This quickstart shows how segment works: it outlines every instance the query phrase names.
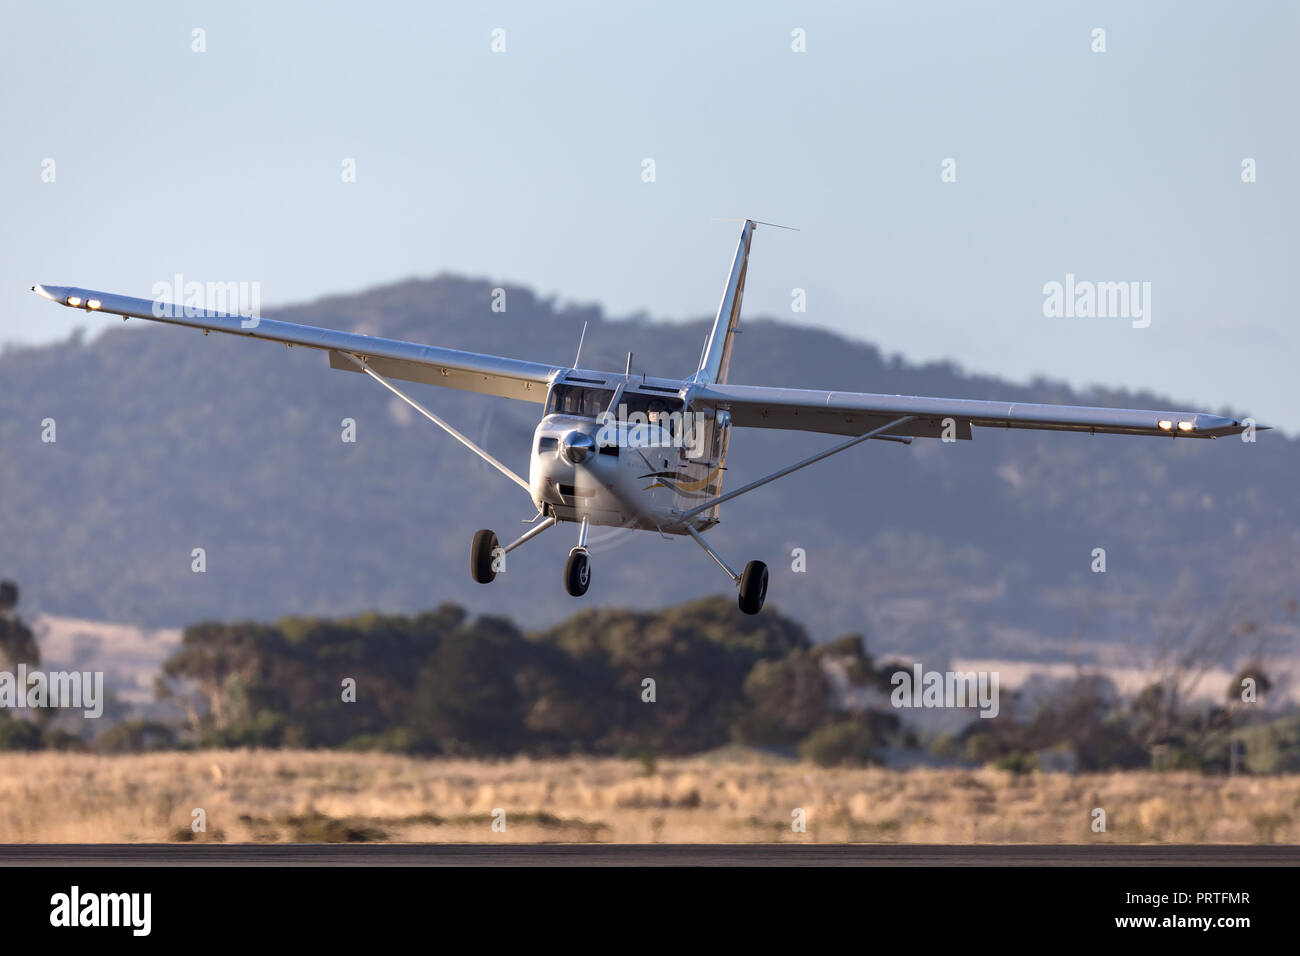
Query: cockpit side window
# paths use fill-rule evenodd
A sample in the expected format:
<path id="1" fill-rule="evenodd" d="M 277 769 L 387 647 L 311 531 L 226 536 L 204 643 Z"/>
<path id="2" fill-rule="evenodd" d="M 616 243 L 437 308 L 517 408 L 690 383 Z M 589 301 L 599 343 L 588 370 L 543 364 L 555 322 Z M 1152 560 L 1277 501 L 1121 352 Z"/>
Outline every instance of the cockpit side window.
<path id="1" fill-rule="evenodd" d="M 649 394 L 625 391 L 620 400 L 620 406 L 625 406 L 628 415 L 638 412 L 646 416 L 646 421 L 650 423 L 670 427 L 675 437 L 681 423 L 681 413 L 685 405 L 679 397 L 672 395 Z"/>

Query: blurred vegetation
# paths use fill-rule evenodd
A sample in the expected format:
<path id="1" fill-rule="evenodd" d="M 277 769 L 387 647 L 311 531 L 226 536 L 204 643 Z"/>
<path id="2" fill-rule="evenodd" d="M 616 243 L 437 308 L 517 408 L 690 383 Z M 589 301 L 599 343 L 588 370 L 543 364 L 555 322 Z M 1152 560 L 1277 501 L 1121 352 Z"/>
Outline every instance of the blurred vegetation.
<path id="1" fill-rule="evenodd" d="M 706 598 L 655 612 L 589 609 L 545 631 L 526 633 L 505 617 L 470 616 L 452 603 L 413 617 L 371 614 L 343 620 L 288 618 L 274 624 L 206 622 L 187 628 L 158 685 L 158 696 L 175 701 L 190 717 L 181 735 L 201 746 L 331 747 L 474 756 L 589 753 L 637 757 L 652 769 L 656 756 L 693 754 L 732 743 L 791 748 L 843 716 L 834 705 L 823 663 L 842 659 L 852 665 L 852 678 L 875 680 L 860 637 L 815 649 L 801 626 L 775 613 L 750 618 L 737 614 L 730 598 Z M 866 762 L 889 722 L 884 720 L 869 742 L 841 752 L 835 760 Z M 355 700 L 345 700 L 347 681 L 355 681 Z"/>
<path id="2" fill-rule="evenodd" d="M 1173 704 L 1168 682 L 1153 682 L 1131 699 L 1123 700 L 1109 680 L 1095 674 L 1064 682 L 1028 719 L 1016 719 L 1014 703 L 995 719 L 973 721 L 959 739 L 935 738 L 930 752 L 945 756 L 959 753 L 968 761 L 1026 773 L 1046 761 L 1062 768 L 1092 771 L 1121 769 L 1188 770 L 1214 774 L 1237 773 L 1300 773 L 1300 714 L 1258 714 L 1236 696 L 1241 678 L 1230 685 L 1228 706 Z M 1272 686 L 1263 671 L 1255 667 L 1242 675 L 1253 676 L 1260 689 Z"/>
<path id="3" fill-rule="evenodd" d="M 56 724 L 51 708 L 0 714 L 0 750 L 92 749 L 102 753 L 150 752 L 200 747 L 308 748 L 474 757 L 616 755 L 638 760 L 652 777 L 659 758 L 694 754 L 736 744 L 801 757 L 822 766 L 865 766 L 906 752 L 934 764 L 991 765 L 1009 771 L 1149 769 L 1262 774 L 1300 772 L 1300 714 L 1269 715 L 1259 708 L 1274 686 L 1260 664 L 1241 668 L 1218 705 L 1189 705 L 1185 672 L 1172 671 L 1126 700 L 1104 676 L 1084 674 L 1058 684 L 1037 704 L 1003 689 L 999 717 L 971 719 L 962 731 L 921 734 L 889 706 L 891 675 L 912 665 L 892 659 L 878 666 L 860 633 L 815 645 L 801 625 L 773 610 L 753 617 L 738 614 L 730 597 L 712 597 L 652 611 L 587 609 L 548 629 L 527 633 L 506 617 L 471 614 L 453 603 L 413 616 L 373 613 L 351 618 L 286 617 L 274 623 L 205 621 L 188 627 L 155 682 L 155 696 L 180 718 L 110 720 L 97 737 L 79 736 Z M 36 639 L 17 612 L 18 588 L 5 580 L 0 583 L 0 647 L 9 668 L 40 661 Z"/>

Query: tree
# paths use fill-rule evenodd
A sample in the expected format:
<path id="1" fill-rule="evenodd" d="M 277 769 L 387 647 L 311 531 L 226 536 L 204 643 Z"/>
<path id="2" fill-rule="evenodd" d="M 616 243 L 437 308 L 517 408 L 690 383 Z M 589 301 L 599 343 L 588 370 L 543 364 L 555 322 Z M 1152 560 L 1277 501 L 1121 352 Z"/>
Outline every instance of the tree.
<path id="1" fill-rule="evenodd" d="M 1254 682 L 1254 691 L 1257 696 L 1256 699 L 1261 700 L 1273 687 L 1272 683 L 1259 664 L 1251 664 L 1239 671 L 1226 688 L 1226 699 L 1230 705 L 1238 706 L 1244 703 L 1243 696 L 1248 680 Z"/>
<path id="2" fill-rule="evenodd" d="M 207 705 L 206 713 L 200 713 L 197 707 L 186 707 L 197 730 L 202 725 L 220 733 L 230 728 L 234 714 L 235 697 L 247 702 L 247 688 L 261 685 L 261 679 L 269 670 L 272 656 L 286 653 L 287 645 L 283 636 L 275 627 L 250 621 L 226 623 L 207 621 L 186 628 L 182 637 L 182 646 L 163 666 L 163 676 L 173 679 L 187 679 L 194 682 Z M 165 683 L 157 689 L 165 696 L 176 691 Z"/>
<path id="3" fill-rule="evenodd" d="M 524 719 L 529 709 L 529 698 L 515 678 L 522 660 L 531 656 L 531 648 L 523 635 L 508 618 L 483 617 L 445 637 L 419 677 L 416 698 L 417 729 L 447 753 L 506 754 L 522 750 L 525 744 Z"/>
<path id="4" fill-rule="evenodd" d="M 819 659 L 815 654 L 807 651 L 797 651 L 780 660 L 762 660 L 755 664 L 742 686 L 750 707 L 735 723 L 734 734 L 739 741 L 753 745 L 776 745 L 793 744 L 811 732 L 827 716 L 830 688 Z"/>
<path id="5" fill-rule="evenodd" d="M 900 722 L 893 713 L 866 711 L 825 724 L 807 737 L 799 746 L 799 755 L 822 766 L 863 766 L 878 760 L 878 751 L 887 744 L 890 735 L 897 731 Z"/>
<path id="6" fill-rule="evenodd" d="M 18 615 L 15 610 L 20 595 L 17 585 L 11 581 L 0 581 L 0 653 L 9 664 L 10 669 L 16 668 L 17 664 L 38 665 L 40 660 L 39 648 L 34 634 Z"/>

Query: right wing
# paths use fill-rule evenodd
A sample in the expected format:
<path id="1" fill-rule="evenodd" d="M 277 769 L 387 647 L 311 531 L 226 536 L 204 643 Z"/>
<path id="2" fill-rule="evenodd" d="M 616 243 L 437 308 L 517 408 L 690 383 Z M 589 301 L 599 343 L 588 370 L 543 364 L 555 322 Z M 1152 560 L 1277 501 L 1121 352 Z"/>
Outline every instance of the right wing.
<path id="1" fill-rule="evenodd" d="M 852 435 L 860 435 L 905 415 L 915 419 L 886 433 L 894 436 L 943 437 L 946 429 L 956 439 L 970 439 L 972 427 L 1036 429 L 1172 437 L 1217 438 L 1245 432 L 1251 423 L 1204 412 L 1143 410 L 1080 406 L 1001 402 L 722 384 L 702 386 L 693 392 L 693 400 L 728 409 L 733 425 Z"/>
<path id="2" fill-rule="evenodd" d="M 339 331 L 267 319 L 259 319 L 76 288 L 38 285 L 31 290 L 69 307 L 255 338 L 329 352 L 330 368 L 361 372 L 343 353 L 353 354 L 382 376 L 541 403 L 545 403 L 549 382 L 562 367 Z"/>

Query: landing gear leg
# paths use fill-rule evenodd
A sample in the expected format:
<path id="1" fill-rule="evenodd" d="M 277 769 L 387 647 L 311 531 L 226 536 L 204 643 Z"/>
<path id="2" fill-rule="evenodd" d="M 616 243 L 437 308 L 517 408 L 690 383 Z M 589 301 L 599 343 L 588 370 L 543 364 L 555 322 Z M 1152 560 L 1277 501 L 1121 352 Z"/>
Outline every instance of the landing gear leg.
<path id="1" fill-rule="evenodd" d="M 738 587 L 738 607 L 744 613 L 750 615 L 758 614 L 764 605 L 767 591 L 768 579 L 767 565 L 760 561 L 750 561 L 742 574 L 737 575 L 717 553 L 708 545 L 697 531 L 687 523 L 686 530 L 732 580 Z"/>
<path id="2" fill-rule="evenodd" d="M 498 539 L 493 531 L 485 529 L 477 532 L 473 540 L 470 559 L 471 575 L 474 581 L 484 584 L 490 583 L 500 570 L 504 571 L 504 555 L 515 549 L 556 524 L 556 518 L 550 516 L 503 549 L 499 545 Z"/>
<path id="3" fill-rule="evenodd" d="M 590 582 L 590 565 L 589 554 L 586 544 L 589 527 L 589 519 L 584 516 L 580 528 L 578 545 L 569 553 L 564 572 L 566 592 L 572 596 L 579 597 L 587 592 Z"/>

